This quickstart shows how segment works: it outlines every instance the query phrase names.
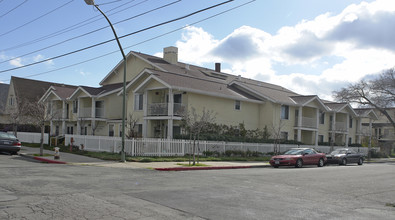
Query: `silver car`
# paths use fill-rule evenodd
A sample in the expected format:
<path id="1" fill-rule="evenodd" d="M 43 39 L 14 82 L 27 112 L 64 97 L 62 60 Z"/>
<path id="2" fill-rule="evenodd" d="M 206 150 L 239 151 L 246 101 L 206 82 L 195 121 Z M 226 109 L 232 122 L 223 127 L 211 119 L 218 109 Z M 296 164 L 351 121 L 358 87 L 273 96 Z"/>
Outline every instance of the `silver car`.
<path id="1" fill-rule="evenodd" d="M 12 154 L 16 154 L 20 151 L 21 147 L 21 142 L 12 134 L 11 134 L 4 132 L 0 132 L 0 152 L 4 152 Z"/>
<path id="2" fill-rule="evenodd" d="M 335 150 L 329 154 L 326 155 L 328 164 L 333 164 L 346 165 L 349 163 L 357 163 L 358 165 L 362 165 L 364 161 L 364 155 L 360 153 L 358 153 L 351 149 L 345 148 L 341 148 Z"/>

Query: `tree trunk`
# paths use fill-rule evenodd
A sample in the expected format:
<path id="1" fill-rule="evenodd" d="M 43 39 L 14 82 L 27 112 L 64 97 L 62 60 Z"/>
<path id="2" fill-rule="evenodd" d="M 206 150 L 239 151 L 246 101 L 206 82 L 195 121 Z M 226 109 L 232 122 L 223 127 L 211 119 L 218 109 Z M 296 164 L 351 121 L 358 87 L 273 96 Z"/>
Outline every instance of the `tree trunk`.
<path id="1" fill-rule="evenodd" d="M 44 142 L 43 144 L 44 138 L 44 134 L 45 126 L 43 125 L 41 126 L 41 130 L 40 145 L 40 156 L 41 156 L 45 155 L 43 153 L 43 146 Z"/>
<path id="2" fill-rule="evenodd" d="M 195 150 L 196 144 L 195 146 L 196 142 L 196 138 L 194 135 L 193 146 L 193 164 L 191 165 L 195 165 Z"/>

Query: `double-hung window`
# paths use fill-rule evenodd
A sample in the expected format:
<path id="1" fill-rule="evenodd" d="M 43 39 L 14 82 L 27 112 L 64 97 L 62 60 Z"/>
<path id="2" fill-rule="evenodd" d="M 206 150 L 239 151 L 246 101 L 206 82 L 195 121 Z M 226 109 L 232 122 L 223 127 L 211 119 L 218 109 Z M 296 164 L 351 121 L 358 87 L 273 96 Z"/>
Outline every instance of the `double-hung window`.
<path id="1" fill-rule="evenodd" d="M 289 106 L 285 105 L 282 105 L 281 108 L 281 119 L 289 119 Z"/>
<path id="2" fill-rule="evenodd" d="M 134 110 L 143 110 L 143 94 L 135 94 L 134 99 Z"/>

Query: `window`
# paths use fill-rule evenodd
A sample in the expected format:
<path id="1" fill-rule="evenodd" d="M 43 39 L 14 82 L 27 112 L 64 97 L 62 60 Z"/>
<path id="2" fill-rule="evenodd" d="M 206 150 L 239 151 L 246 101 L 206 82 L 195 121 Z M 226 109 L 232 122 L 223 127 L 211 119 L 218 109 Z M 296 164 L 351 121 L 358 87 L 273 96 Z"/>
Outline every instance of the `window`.
<path id="1" fill-rule="evenodd" d="M 281 106 L 281 119 L 289 119 L 289 107 L 290 106 L 285 105 Z"/>
<path id="2" fill-rule="evenodd" d="M 74 100 L 73 103 L 73 113 L 77 113 L 78 111 L 78 100 Z"/>
<path id="3" fill-rule="evenodd" d="M 81 127 L 81 135 L 87 135 L 87 127 L 85 126 L 86 127 Z"/>
<path id="4" fill-rule="evenodd" d="M 288 140 L 288 132 L 281 132 L 280 137 L 282 140 Z"/>
<path id="5" fill-rule="evenodd" d="M 9 100 L 9 105 L 12 106 L 14 105 L 15 101 L 14 102 L 14 98 L 12 95 Z"/>
<path id="6" fill-rule="evenodd" d="M 319 121 L 320 124 L 324 124 L 325 122 L 325 112 L 321 111 L 320 110 Z"/>
<path id="7" fill-rule="evenodd" d="M 134 127 L 135 131 L 136 137 L 142 137 L 142 130 L 143 132 L 142 124 L 136 124 L 135 129 Z"/>
<path id="8" fill-rule="evenodd" d="M 324 141 L 324 135 L 318 135 L 318 143 L 323 143 Z"/>
<path id="9" fill-rule="evenodd" d="M 348 140 L 348 145 L 351 145 L 352 143 L 352 138 L 350 136 Z"/>
<path id="10" fill-rule="evenodd" d="M 353 126 L 353 119 L 351 118 L 349 118 L 349 128 L 352 128 Z"/>
<path id="11" fill-rule="evenodd" d="M 104 117 L 104 101 L 96 101 L 95 104 L 95 117 L 98 118 Z"/>
<path id="12" fill-rule="evenodd" d="M 73 127 L 71 126 L 72 127 L 67 127 L 67 134 L 73 134 Z"/>
<path id="13" fill-rule="evenodd" d="M 59 134 L 59 128 L 58 124 L 55 128 L 55 135 L 58 136 Z"/>
<path id="14" fill-rule="evenodd" d="M 143 110 L 143 94 L 135 94 L 134 99 L 134 110 Z"/>
<path id="15" fill-rule="evenodd" d="M 235 110 L 240 110 L 241 105 L 240 101 L 236 100 L 235 103 Z"/>
<path id="16" fill-rule="evenodd" d="M 112 136 L 110 137 L 114 136 L 114 124 L 109 124 L 109 136 Z"/>

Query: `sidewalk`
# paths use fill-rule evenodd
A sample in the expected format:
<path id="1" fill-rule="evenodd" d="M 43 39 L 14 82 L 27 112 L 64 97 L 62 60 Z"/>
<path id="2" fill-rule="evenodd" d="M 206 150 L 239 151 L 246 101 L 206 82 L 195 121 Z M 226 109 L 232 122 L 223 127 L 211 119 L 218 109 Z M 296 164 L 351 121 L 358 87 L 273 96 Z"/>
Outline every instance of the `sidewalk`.
<path id="1" fill-rule="evenodd" d="M 196 170 L 228 169 L 255 168 L 270 167 L 270 164 L 267 162 L 248 162 L 240 161 L 230 162 L 226 161 L 222 162 L 208 161 L 200 162 L 204 164 L 208 166 L 194 167 L 188 167 L 181 165 L 183 164 L 188 165 L 188 162 L 124 162 L 124 163 L 113 161 L 106 161 L 94 158 L 73 154 L 65 152 L 60 152 L 60 159 L 54 159 L 54 151 L 44 150 L 44 155 L 52 155 L 50 156 L 34 156 L 39 154 L 39 148 L 35 148 L 27 147 L 23 146 L 19 154 L 22 157 L 48 163 L 60 164 L 79 165 L 86 165 L 106 167 L 113 167 L 135 169 L 153 169 L 161 171 L 173 171 Z"/>

